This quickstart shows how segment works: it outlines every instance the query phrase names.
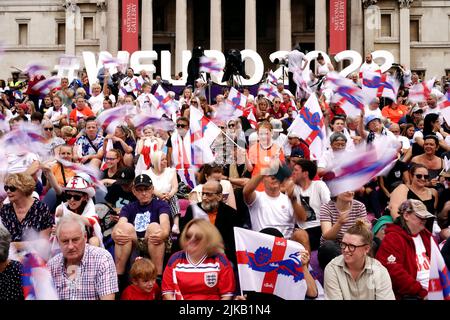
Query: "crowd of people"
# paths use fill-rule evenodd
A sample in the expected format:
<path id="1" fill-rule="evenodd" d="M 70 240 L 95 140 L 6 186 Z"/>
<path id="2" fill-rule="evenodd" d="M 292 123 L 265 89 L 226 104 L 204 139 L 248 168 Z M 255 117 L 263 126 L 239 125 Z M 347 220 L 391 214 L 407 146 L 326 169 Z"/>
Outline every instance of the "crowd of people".
<path id="1" fill-rule="evenodd" d="M 173 125 L 168 128 L 155 121 L 142 127 L 133 122 L 133 115 L 152 114 L 158 107 L 158 87 L 163 84 L 160 78 L 153 81 L 145 71 L 136 74 L 132 68 L 112 74 L 101 68 L 97 83 L 90 83 L 86 74 L 71 82 L 66 77 L 47 93 L 36 92 L 31 85 L 43 80 L 43 76 L 29 75 L 25 83 L 15 74 L 10 82 L 0 81 L 0 104 L 2 115 L 2 135 L 20 131 L 25 124 L 32 123 L 45 150 L 21 150 L 5 144 L 4 189 L 0 214 L 0 299 L 24 299 L 22 254 L 38 242 L 48 242 L 47 255 L 42 255 L 59 299 L 148 300 L 196 299 L 203 300 L 256 299 L 260 297 L 240 290 L 234 228 L 239 227 L 259 232 L 268 228 L 276 229 L 276 235 L 302 244 L 301 260 L 307 282 L 306 299 L 428 299 L 432 240 L 438 244 L 444 261 L 450 267 L 449 222 L 450 198 L 450 124 L 443 118 L 439 105 L 450 85 L 435 83 L 426 100 L 416 103 L 409 101 L 408 88 L 421 81 L 417 74 L 405 75 L 395 101 L 383 97 L 374 99 L 358 116 L 350 116 L 326 94 L 324 78 L 334 69 L 319 56 L 312 80 L 312 93 L 303 92 L 290 82 L 289 89 L 279 82 L 274 97 L 251 93 L 249 88 L 238 88 L 247 101 L 240 115 L 223 116 L 230 88 L 225 86 L 217 97 L 206 97 L 205 82 L 200 79 L 180 92 L 168 92 L 167 97 L 179 103 L 174 113 L 159 115 Z M 398 157 L 388 172 L 372 179 L 358 189 L 332 194 L 324 178 L 337 155 L 371 142 L 384 135 L 398 142 Z M 306 140 L 289 128 L 304 106 L 308 94 L 317 95 L 326 128 L 324 148 L 321 158 L 314 158 Z M 206 148 L 214 155 L 208 163 L 198 163 L 194 154 L 193 112 L 202 114 L 201 126 L 216 126 L 220 132 Z M 128 105 L 131 115 L 125 115 L 111 128 L 99 121 L 104 113 Z M 369 53 L 361 69 L 379 70 Z M 358 73 L 348 76 L 355 84 L 362 86 Z M 298 67 L 307 67 L 301 54 L 297 54 Z M 100 171 L 97 179 L 86 168 Z M 38 233 L 38 238 L 30 238 L 30 229 Z"/>

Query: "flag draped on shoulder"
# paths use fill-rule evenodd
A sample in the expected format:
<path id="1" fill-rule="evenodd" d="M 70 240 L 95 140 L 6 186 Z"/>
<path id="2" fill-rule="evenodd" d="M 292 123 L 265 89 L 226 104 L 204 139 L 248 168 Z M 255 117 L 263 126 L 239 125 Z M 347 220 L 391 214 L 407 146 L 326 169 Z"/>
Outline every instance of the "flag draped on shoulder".
<path id="1" fill-rule="evenodd" d="M 245 229 L 234 227 L 234 230 L 240 287 L 242 291 L 252 291 L 273 294 L 287 300 L 304 300 L 306 292 L 307 286 L 304 276 L 303 266 L 300 259 L 300 253 L 305 250 L 303 246 L 297 242 Z"/>
<path id="2" fill-rule="evenodd" d="M 431 247 L 430 270 L 430 276 L 428 292 L 428 300 L 450 300 L 450 275 L 447 268 L 444 260 L 440 251 L 432 236 L 431 239 Z"/>
<path id="3" fill-rule="evenodd" d="M 384 136 L 376 139 L 369 147 L 364 144 L 357 145 L 354 150 L 348 150 L 344 152 L 339 152 L 335 154 L 334 161 L 326 168 L 326 172 L 323 178 L 331 192 L 332 196 L 348 191 L 353 191 L 358 189 L 375 177 L 383 174 L 390 167 L 394 164 L 397 158 L 397 151 L 398 143 L 391 138 Z"/>
<path id="4" fill-rule="evenodd" d="M 275 85 L 277 85 L 278 80 L 275 74 L 272 70 L 269 70 L 268 74 L 267 72 L 267 79 L 266 79 L 268 83 Z"/>
<path id="5" fill-rule="evenodd" d="M 374 98 L 379 97 L 377 98 L 384 97 L 389 98 L 394 101 L 396 101 L 398 90 L 400 85 L 398 81 L 394 78 L 386 74 L 381 74 L 377 72 L 365 71 L 361 74 L 363 75 L 362 82 L 362 91 L 364 95 L 365 101 L 368 105 Z"/>
<path id="6" fill-rule="evenodd" d="M 288 129 L 288 132 L 295 132 L 308 144 L 311 152 L 311 156 L 314 161 L 321 157 L 325 143 L 326 133 L 322 112 L 316 96 L 315 94 L 311 94 L 304 106 L 299 112 L 296 118 Z"/>

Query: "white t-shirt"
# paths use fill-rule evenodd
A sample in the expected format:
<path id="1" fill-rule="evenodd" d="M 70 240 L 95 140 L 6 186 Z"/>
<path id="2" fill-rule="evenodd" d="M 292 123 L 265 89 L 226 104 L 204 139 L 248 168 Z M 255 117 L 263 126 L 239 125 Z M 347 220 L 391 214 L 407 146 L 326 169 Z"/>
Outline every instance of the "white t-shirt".
<path id="1" fill-rule="evenodd" d="M 103 107 L 104 95 L 102 91 L 99 95 L 95 96 L 91 96 L 89 100 L 87 101 L 90 103 L 91 107 L 92 110 L 95 115 L 98 114 L 99 111 L 102 110 Z"/>
<path id="2" fill-rule="evenodd" d="M 430 259 L 426 254 L 426 250 L 424 246 L 422 238 L 418 235 L 415 237 L 413 237 L 414 242 L 416 251 L 417 273 L 416 280 L 421 283 L 422 287 L 426 290 L 428 290 L 429 281 L 430 275 Z"/>
<path id="3" fill-rule="evenodd" d="M 423 140 L 423 132 L 419 130 L 415 132 L 413 136 L 413 141 L 416 142 L 417 142 L 417 138 L 422 138 Z M 443 135 L 442 137 L 441 133 L 437 132 L 435 134 L 439 141 L 444 140 Z"/>
<path id="4" fill-rule="evenodd" d="M 266 192 L 255 191 L 256 197 L 254 202 L 248 205 L 252 226 L 252 230 L 259 232 L 261 230 L 268 227 L 272 227 L 278 229 L 286 239 L 291 239 L 295 223 L 293 207 L 291 202 L 287 196 L 282 193 L 277 197 L 269 197 Z"/>
<path id="5" fill-rule="evenodd" d="M 369 64 L 365 62 L 361 65 L 360 69 L 360 73 L 362 73 L 366 71 L 369 71 L 374 72 L 380 70 L 380 69 L 379 65 L 372 61 L 370 64 Z"/>
<path id="6" fill-rule="evenodd" d="M 334 151 L 331 149 L 327 150 L 325 150 L 322 154 L 322 156 L 318 160 L 317 167 L 320 168 L 326 168 L 332 164 L 333 164 L 335 158 Z"/>
<path id="7" fill-rule="evenodd" d="M 53 108 L 55 107 L 50 107 L 45 114 L 45 116 L 49 118 L 50 122 L 51 120 L 53 124 L 58 124 L 59 122 L 58 118 L 62 115 L 64 115 L 68 116 L 69 114 L 67 107 L 63 106 L 62 105 L 58 111 L 57 111 Z"/>
<path id="8" fill-rule="evenodd" d="M 399 141 L 402 145 L 402 149 L 409 149 L 411 147 L 409 139 L 407 137 L 399 135 L 400 136 L 396 136 L 397 141 Z"/>
<path id="9" fill-rule="evenodd" d="M 173 177 L 176 173 L 176 172 L 175 168 L 166 168 L 161 175 L 157 175 L 154 173 L 152 169 L 146 170 L 141 173 L 149 175 L 152 181 L 155 190 L 160 193 L 168 193 L 171 191 L 172 187 L 172 181 Z"/>
<path id="10" fill-rule="evenodd" d="M 294 193 L 297 197 L 298 201 L 302 204 L 306 211 L 307 215 L 307 222 L 301 222 L 297 221 L 298 226 L 304 229 L 320 226 L 320 209 L 321 205 L 329 202 L 331 198 L 330 197 L 330 192 L 326 184 L 322 181 L 312 181 L 308 189 L 304 190 L 299 186 L 297 184 L 294 188 Z M 308 206 L 314 211 L 310 213 Z"/>
<path id="11" fill-rule="evenodd" d="M 305 56 L 304 53 L 301 52 L 297 50 L 293 50 L 287 55 L 288 59 L 288 69 L 290 72 L 294 72 L 296 69 L 300 69 L 303 63 L 303 60 Z"/>

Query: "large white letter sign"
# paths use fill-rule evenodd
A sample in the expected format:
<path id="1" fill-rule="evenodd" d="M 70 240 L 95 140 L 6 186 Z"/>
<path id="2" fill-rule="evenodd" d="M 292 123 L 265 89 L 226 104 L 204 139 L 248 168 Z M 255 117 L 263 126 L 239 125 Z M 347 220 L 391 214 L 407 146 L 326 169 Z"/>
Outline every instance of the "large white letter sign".
<path id="1" fill-rule="evenodd" d="M 372 51 L 372 56 L 373 60 L 380 58 L 381 58 L 385 61 L 384 62 L 380 67 L 382 74 L 391 68 L 394 61 L 394 57 L 392 53 L 388 51 L 384 50 L 378 50 L 373 52 Z"/>
<path id="2" fill-rule="evenodd" d="M 139 73 L 141 70 L 145 70 L 152 74 L 156 73 L 156 68 L 154 64 L 153 63 L 149 64 L 141 64 L 140 61 L 142 59 L 149 59 L 153 61 L 158 59 L 158 56 L 156 51 L 136 51 L 131 55 L 130 62 L 130 67 L 133 68 L 133 69 L 135 73 Z"/>
<path id="3" fill-rule="evenodd" d="M 269 55 L 269 60 L 273 63 L 275 59 L 286 59 L 288 54 L 289 54 L 289 51 L 277 51 Z M 275 76 L 278 78 L 276 79 L 283 79 L 283 68 L 284 67 L 280 66 L 275 70 L 273 71 Z M 286 71 L 287 73 L 288 69 L 285 65 L 284 69 L 285 73 L 284 78 L 284 84 L 287 85 L 289 81 L 287 76 L 286 75 Z"/>
<path id="4" fill-rule="evenodd" d="M 361 65 L 362 61 L 362 57 L 361 56 L 357 51 L 351 50 L 345 50 L 347 51 L 338 52 L 340 53 L 336 54 L 334 58 L 336 62 L 339 62 L 343 60 L 351 60 L 351 64 L 339 72 L 339 73 L 342 77 L 346 77 L 350 74 L 358 70 Z"/>
<path id="5" fill-rule="evenodd" d="M 307 83 L 311 82 L 311 78 L 310 73 L 311 71 L 309 66 L 311 61 L 316 59 L 317 58 L 319 53 L 321 53 L 326 63 L 331 63 L 331 61 L 329 57 L 326 53 L 322 51 L 314 50 L 315 51 L 308 52 L 305 56 L 308 62 L 307 66 L 306 67 L 303 71 L 302 74 L 303 77 L 306 82 Z"/>
<path id="6" fill-rule="evenodd" d="M 171 53 L 168 51 L 161 51 L 161 78 L 168 81 L 175 86 L 183 86 L 186 84 L 187 76 L 187 69 L 189 61 L 192 55 L 189 50 L 183 50 L 182 55 L 182 77 L 178 80 L 172 79 L 171 72 Z M 178 71 L 175 72 L 178 73 Z"/>
<path id="7" fill-rule="evenodd" d="M 104 65 L 103 61 L 107 58 L 112 58 L 112 56 L 109 52 L 105 51 L 100 52 L 98 62 L 96 62 L 96 58 L 94 53 L 89 51 L 84 51 L 82 52 L 84 63 L 86 69 L 90 84 L 98 82 L 97 76 L 98 72 L 102 67 Z M 129 52 L 125 51 L 118 51 L 117 59 L 123 63 L 123 64 L 127 64 L 129 60 Z M 114 69 L 109 68 L 110 72 Z"/>
<path id="8" fill-rule="evenodd" d="M 254 64 L 254 74 L 248 76 L 252 76 L 248 80 L 241 77 L 242 85 L 246 86 L 250 86 L 259 83 L 262 78 L 264 71 L 264 65 L 262 59 L 258 53 L 253 50 L 246 49 L 241 51 L 242 61 L 244 61 L 248 59 L 252 60 Z"/>

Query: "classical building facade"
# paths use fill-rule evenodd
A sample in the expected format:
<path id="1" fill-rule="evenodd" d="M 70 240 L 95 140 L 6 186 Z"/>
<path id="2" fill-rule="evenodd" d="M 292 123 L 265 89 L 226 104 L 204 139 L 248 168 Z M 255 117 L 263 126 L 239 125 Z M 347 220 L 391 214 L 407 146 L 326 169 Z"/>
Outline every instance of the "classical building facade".
<path id="1" fill-rule="evenodd" d="M 330 44 L 328 23 L 329 0 L 139 0 L 138 5 L 138 50 L 169 50 L 172 54 L 172 74 L 181 70 L 181 52 L 200 45 L 207 49 L 224 51 L 231 48 L 256 50 L 260 55 L 267 69 L 276 67 L 269 61 L 269 54 L 279 50 L 290 50 L 294 44 L 300 43 L 304 50 L 321 50 L 327 52 Z M 30 61 L 43 63 L 48 66 L 55 66 L 62 54 L 81 56 L 83 51 L 99 52 L 105 50 L 115 55 L 122 47 L 122 0 L 0 0 L 0 25 L 3 31 L 0 38 L 6 52 L 0 57 L 0 78 L 6 79 L 15 68 L 23 69 Z M 450 73 L 450 1 L 416 0 L 347 0 L 347 48 L 358 52 L 363 56 L 368 52 L 384 49 L 393 53 L 395 61 L 406 65 L 427 77 L 440 76 Z M 160 66 L 156 60 L 157 73 Z"/>

